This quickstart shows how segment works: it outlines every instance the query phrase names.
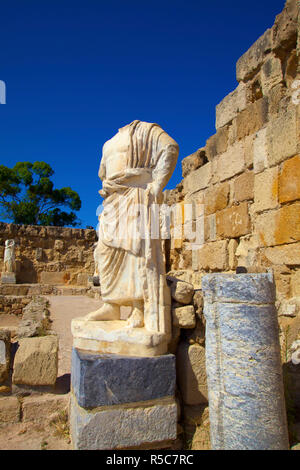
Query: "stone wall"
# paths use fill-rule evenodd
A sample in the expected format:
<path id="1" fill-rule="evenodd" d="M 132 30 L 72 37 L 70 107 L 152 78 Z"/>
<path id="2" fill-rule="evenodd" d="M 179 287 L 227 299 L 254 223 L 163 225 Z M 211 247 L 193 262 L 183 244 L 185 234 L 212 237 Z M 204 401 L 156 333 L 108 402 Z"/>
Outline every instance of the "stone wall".
<path id="1" fill-rule="evenodd" d="M 17 283 L 36 283 L 58 285 L 56 284 L 79 285 L 87 285 L 87 280 L 89 275 L 93 275 L 94 270 L 93 247 L 97 239 L 95 230 L 54 227 L 31 226 L 0 223 L 0 272 L 2 272 L 4 252 L 4 244 L 6 239 L 15 239 L 16 245 Z"/>
<path id="2" fill-rule="evenodd" d="M 168 192 L 167 197 L 169 203 L 194 204 L 193 222 L 204 222 L 204 245 L 194 245 L 194 249 L 190 250 L 192 244 L 183 238 L 172 240 L 170 254 L 170 270 L 189 270 L 188 281 L 192 281 L 196 288 L 201 287 L 201 277 L 204 272 L 233 271 L 238 264 L 253 270 L 264 271 L 268 268 L 274 269 L 277 286 L 278 298 L 285 299 L 300 295 L 300 84 L 295 80 L 300 79 L 299 57 L 300 43 L 297 0 L 287 1 L 284 11 L 277 17 L 275 23 L 237 62 L 237 79 L 240 85 L 216 107 L 216 134 L 208 139 L 205 146 L 182 161 L 184 179 L 175 190 Z"/>
<path id="3" fill-rule="evenodd" d="M 299 3 L 295 0 L 288 0 L 282 13 L 278 15 L 272 28 L 267 30 L 237 62 L 236 71 L 238 87 L 216 106 L 216 133 L 206 141 L 206 145 L 182 161 L 183 181 L 173 190 L 165 192 L 165 200 L 170 205 L 177 204 L 177 212 L 173 215 L 171 231 L 171 242 L 167 247 L 167 254 L 169 275 L 192 284 L 195 290 L 194 304 L 197 322 L 195 330 L 182 330 L 177 351 L 178 383 L 183 405 L 183 419 L 187 441 L 191 442 L 194 449 L 207 449 L 207 405 L 205 395 L 200 396 L 205 368 L 205 354 L 199 355 L 205 344 L 204 329 L 205 325 L 201 305 L 197 305 L 197 299 L 201 300 L 202 276 L 211 272 L 235 272 L 237 266 L 247 267 L 248 272 L 265 272 L 272 269 L 275 278 L 286 398 L 289 423 L 300 421 L 300 392 L 299 369 L 291 363 L 292 344 L 300 335 L 300 64 L 299 60 L 300 50 Z M 190 227 L 199 236 L 196 242 L 184 232 L 185 227 Z M 187 394 L 196 378 L 196 395 Z M 196 429 L 190 426 L 190 422 L 196 423 Z M 193 377 L 187 377 L 190 369 Z M 291 434 L 291 446 L 295 439 Z M 182 227 L 182 237 L 178 227 Z"/>

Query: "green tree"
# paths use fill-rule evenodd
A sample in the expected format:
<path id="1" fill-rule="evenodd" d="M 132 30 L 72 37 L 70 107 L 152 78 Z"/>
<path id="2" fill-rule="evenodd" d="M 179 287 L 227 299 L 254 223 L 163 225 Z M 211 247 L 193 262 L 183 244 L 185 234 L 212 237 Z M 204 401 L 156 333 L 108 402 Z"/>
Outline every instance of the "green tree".
<path id="1" fill-rule="evenodd" d="M 61 189 L 54 189 L 54 185 L 50 178 L 54 173 L 50 165 L 44 162 L 18 162 L 12 169 L 0 164 L 0 216 L 5 219 L 17 224 L 22 224 L 64 226 L 66 225 L 75 226 L 80 223 L 74 211 L 78 211 L 81 207 L 81 201 L 79 195 L 69 187 L 65 187 Z M 66 211 L 62 209 L 70 209 L 70 211 Z"/>

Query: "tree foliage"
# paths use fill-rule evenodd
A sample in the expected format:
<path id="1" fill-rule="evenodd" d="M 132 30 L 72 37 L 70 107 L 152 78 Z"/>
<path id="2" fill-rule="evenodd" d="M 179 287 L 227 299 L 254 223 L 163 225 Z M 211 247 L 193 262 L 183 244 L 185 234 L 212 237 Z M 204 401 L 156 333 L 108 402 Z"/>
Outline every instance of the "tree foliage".
<path id="1" fill-rule="evenodd" d="M 61 189 L 54 189 L 54 185 L 50 177 L 55 173 L 50 165 L 44 162 L 18 162 L 12 169 L 0 164 L 0 216 L 5 219 L 17 224 L 65 226 L 65 225 L 76 226 L 79 222 L 74 211 L 78 211 L 81 207 L 81 201 L 79 195 L 69 187 L 64 187 Z M 71 209 L 67 212 L 65 209 Z"/>

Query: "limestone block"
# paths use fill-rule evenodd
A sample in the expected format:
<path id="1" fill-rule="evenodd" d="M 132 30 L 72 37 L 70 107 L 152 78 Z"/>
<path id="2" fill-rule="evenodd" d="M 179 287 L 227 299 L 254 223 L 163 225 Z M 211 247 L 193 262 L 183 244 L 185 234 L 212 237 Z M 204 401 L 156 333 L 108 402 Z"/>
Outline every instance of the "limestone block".
<path id="1" fill-rule="evenodd" d="M 250 200 L 254 198 L 254 175 L 253 171 L 248 171 L 235 178 L 234 183 L 234 201 L 237 202 L 242 202 L 248 200 Z"/>
<path id="2" fill-rule="evenodd" d="M 49 327 L 49 321 L 50 313 L 47 307 L 48 303 L 47 299 L 43 297 L 37 296 L 33 298 L 33 299 L 23 310 L 22 320 L 19 324 L 18 328 L 17 333 L 18 338 L 32 337 L 37 336 L 44 334 Z"/>
<path id="3" fill-rule="evenodd" d="M 255 175 L 254 186 L 254 206 L 251 208 L 256 212 L 258 212 L 270 209 L 276 208 L 278 204 L 278 167 L 274 167 Z"/>
<path id="4" fill-rule="evenodd" d="M 69 404 L 70 398 L 70 394 L 61 395 L 49 394 L 43 395 L 34 395 L 23 398 L 22 409 L 22 422 L 43 422 L 45 423 L 51 419 L 51 415 L 63 411 L 68 411 Z"/>
<path id="5" fill-rule="evenodd" d="M 300 203 L 298 202 L 289 206 L 284 206 L 280 209 L 264 213 L 257 216 L 255 222 L 255 232 L 257 233 L 260 244 L 260 246 L 270 246 L 281 245 L 289 243 L 293 243 L 300 240 Z"/>
<path id="6" fill-rule="evenodd" d="M 8 396 L 10 397 L 6 397 L 0 398 L 0 425 L 6 425 L 19 422 L 20 420 L 20 405 L 19 401 L 16 397 Z"/>
<path id="7" fill-rule="evenodd" d="M 257 253 L 259 245 L 256 234 L 252 235 L 248 235 L 240 238 L 240 242 L 235 253 L 237 260 L 237 265 L 248 267 L 257 265 Z"/>
<path id="8" fill-rule="evenodd" d="M 187 305 L 191 303 L 193 297 L 194 291 L 193 285 L 187 282 L 174 280 L 171 285 L 171 295 L 173 299 L 177 302 Z"/>
<path id="9" fill-rule="evenodd" d="M 230 187 L 228 182 L 219 185 L 215 185 L 209 188 L 205 193 L 204 199 L 205 209 L 205 214 L 208 215 L 213 214 L 219 210 L 221 210 L 227 207 L 229 197 Z"/>
<path id="10" fill-rule="evenodd" d="M 216 107 L 216 129 L 220 128 L 231 122 L 240 112 L 246 108 L 247 103 L 246 90 L 246 86 L 243 84 L 239 84 L 237 88 L 223 99 Z"/>
<path id="11" fill-rule="evenodd" d="M 205 163 L 205 165 L 189 174 L 183 181 L 183 189 L 185 194 L 194 193 L 209 186 L 212 176 L 212 166 L 211 162 Z"/>
<path id="12" fill-rule="evenodd" d="M 231 178 L 236 175 L 243 172 L 245 167 L 245 152 L 243 142 L 236 142 L 233 146 L 229 147 L 227 151 L 219 157 L 216 161 L 216 171 L 218 179 L 221 181 Z"/>
<path id="13" fill-rule="evenodd" d="M 187 305 L 189 306 L 179 307 L 175 307 L 172 309 L 172 313 L 173 323 L 175 327 L 177 327 L 185 329 L 191 329 L 195 328 L 196 324 L 196 320 L 194 307 L 191 305 Z"/>
<path id="14" fill-rule="evenodd" d="M 265 59 L 267 53 L 271 50 L 272 46 L 272 30 L 268 29 L 250 48 L 237 62 L 236 67 L 236 76 L 238 82 L 242 81 L 246 81 L 252 77 L 261 65 Z"/>
<path id="15" fill-rule="evenodd" d="M 279 199 L 280 203 L 288 202 L 300 199 L 300 154 L 283 163 L 281 172 L 279 178 Z"/>
<path id="16" fill-rule="evenodd" d="M 275 287 L 272 274 L 242 274 L 238 275 L 214 274 L 204 276 L 202 285 L 204 294 L 206 325 L 206 358 L 212 449 L 227 450 L 255 450 L 288 449 L 288 437 L 284 397 L 277 313 L 275 307 Z"/>
<path id="17" fill-rule="evenodd" d="M 207 394 L 206 371 L 205 364 L 205 348 L 197 344 L 190 345 L 183 342 L 181 342 L 177 350 L 177 377 L 180 390 L 183 400 L 186 405 L 195 405 L 205 403 L 208 401 Z"/>
<path id="18" fill-rule="evenodd" d="M 233 206 L 217 213 L 216 216 L 217 236 L 225 238 L 236 238 L 249 233 L 251 229 L 250 219 L 248 209 L 248 205 L 246 201 L 237 206 Z"/>
<path id="19" fill-rule="evenodd" d="M 292 156 L 297 155 L 297 143 L 296 106 L 292 106 L 285 110 L 276 118 L 269 123 L 267 130 L 267 149 L 269 166 L 273 166 Z"/>
<path id="20" fill-rule="evenodd" d="M 94 408 L 102 406 L 120 405 L 126 403 L 144 402 L 150 400 L 171 396 L 175 394 L 176 373 L 175 366 L 175 357 L 171 354 L 155 357 L 130 357 L 114 355 L 97 355 L 81 351 L 73 347 L 72 356 L 72 389 L 80 406 L 87 408 Z"/>
<path id="21" fill-rule="evenodd" d="M 291 277 L 291 295 L 294 296 L 300 296 L 300 270 L 295 271 Z"/>
<path id="22" fill-rule="evenodd" d="M 254 173 L 259 173 L 268 167 L 268 161 L 267 138 L 267 129 L 266 127 L 257 132 L 255 137 L 253 145 L 253 163 Z"/>
<path id="23" fill-rule="evenodd" d="M 285 49 L 289 50 L 292 45 L 296 43 L 298 22 L 297 20 L 298 14 L 298 5 L 296 0 L 288 0 L 283 10 L 276 18 L 275 24 L 273 28 L 272 27 L 273 36 L 272 40 L 274 49 Z"/>
<path id="24" fill-rule="evenodd" d="M 54 245 L 54 249 L 58 251 L 62 251 L 64 248 L 64 241 L 62 240 L 55 240 Z"/>
<path id="25" fill-rule="evenodd" d="M 227 240 L 223 240 L 206 244 L 197 250 L 193 251 L 194 260 L 194 264 L 193 268 L 196 270 L 219 270 L 221 271 L 227 269 Z"/>
<path id="26" fill-rule="evenodd" d="M 238 114 L 236 123 L 237 127 L 237 139 L 239 140 L 243 139 L 247 136 L 251 135 L 263 128 L 266 123 L 268 119 L 268 101 L 266 97 L 265 97 L 248 105 L 247 108 Z"/>
<path id="27" fill-rule="evenodd" d="M 10 356 L 11 346 L 10 342 L 11 338 L 11 334 L 10 330 L 2 329 L 0 329 L 0 384 L 6 381 L 9 375 L 10 361 Z"/>
<path id="28" fill-rule="evenodd" d="M 52 285 L 61 284 L 65 284 L 68 279 L 69 274 L 65 272 L 46 272 L 44 271 L 40 273 L 40 282 L 43 284 L 48 284 Z"/>
<path id="29" fill-rule="evenodd" d="M 72 439 L 73 446 L 75 450 L 105 450 L 120 449 L 139 446 L 152 443 L 159 443 L 166 440 L 175 440 L 177 436 L 177 405 L 175 399 L 166 399 L 134 407 L 129 405 L 125 406 L 117 406 L 89 411 L 79 406 L 74 396 L 71 397 L 71 412 L 70 419 Z"/>
<path id="30" fill-rule="evenodd" d="M 54 385 L 56 381 L 58 366 L 58 339 L 54 336 L 42 336 L 44 337 L 24 338 L 19 341 L 19 347 L 16 353 L 14 363 L 13 377 L 12 379 L 14 384 L 19 384 L 35 386 Z"/>
<path id="31" fill-rule="evenodd" d="M 196 170 L 205 164 L 206 160 L 206 155 L 205 148 L 201 148 L 196 152 L 186 157 L 182 160 L 182 177 L 184 178 L 190 174 L 191 172 Z"/>
<path id="32" fill-rule="evenodd" d="M 260 76 L 262 89 L 264 95 L 268 94 L 270 90 L 275 86 L 279 84 L 283 79 L 281 60 L 275 56 L 271 56 L 270 58 L 266 60 L 262 67 Z"/>
<path id="33" fill-rule="evenodd" d="M 197 319 L 202 319 L 203 307 L 203 294 L 201 289 L 196 289 L 193 298 L 193 303 L 196 315 L 199 318 Z"/>
<path id="34" fill-rule="evenodd" d="M 300 311 L 300 297 L 295 297 L 293 298 L 285 299 L 281 301 L 280 306 L 278 313 L 278 317 L 279 316 L 294 318 L 298 316 Z"/>
<path id="35" fill-rule="evenodd" d="M 228 145 L 229 132 L 229 128 L 230 127 L 226 126 L 217 130 L 217 133 L 208 139 L 206 143 L 206 153 L 208 160 L 211 160 L 216 156 L 222 153 L 226 152 Z"/>
<path id="36" fill-rule="evenodd" d="M 87 286 L 89 281 L 90 275 L 91 274 L 87 273 L 81 272 L 83 273 L 78 273 L 77 278 L 77 285 L 82 286 Z"/>
<path id="37" fill-rule="evenodd" d="M 265 257 L 274 265 L 292 265 L 290 266 L 299 265 L 300 267 L 300 243 L 292 243 L 292 244 L 267 248 L 264 252 Z"/>

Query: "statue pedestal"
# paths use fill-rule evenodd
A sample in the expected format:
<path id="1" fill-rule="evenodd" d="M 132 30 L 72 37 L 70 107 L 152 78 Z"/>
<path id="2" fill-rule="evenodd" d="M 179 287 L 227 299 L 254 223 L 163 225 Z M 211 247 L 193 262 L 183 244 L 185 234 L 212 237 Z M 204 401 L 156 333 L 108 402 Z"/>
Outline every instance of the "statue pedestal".
<path id="1" fill-rule="evenodd" d="M 73 346 L 81 350 L 103 354 L 117 354 L 129 356 L 135 356 L 150 357 L 159 356 L 166 353 L 168 349 L 168 337 L 164 334 L 148 331 L 144 328 L 133 328 L 127 325 L 127 321 L 88 321 L 83 318 L 77 318 L 72 320 L 71 326 L 73 337 Z"/>
<path id="2" fill-rule="evenodd" d="M 16 274 L 14 273 L 10 273 L 4 272 L 2 273 L 1 274 L 1 284 L 16 284 Z"/>
<path id="3" fill-rule="evenodd" d="M 99 450 L 139 448 L 169 448 L 177 436 L 177 406 L 174 395 L 176 378 L 175 357 L 171 354 L 155 357 L 134 357 L 111 354 L 93 354 L 73 348 L 72 357 L 72 381 L 71 414 L 70 420 L 72 441 L 75 450 Z"/>

